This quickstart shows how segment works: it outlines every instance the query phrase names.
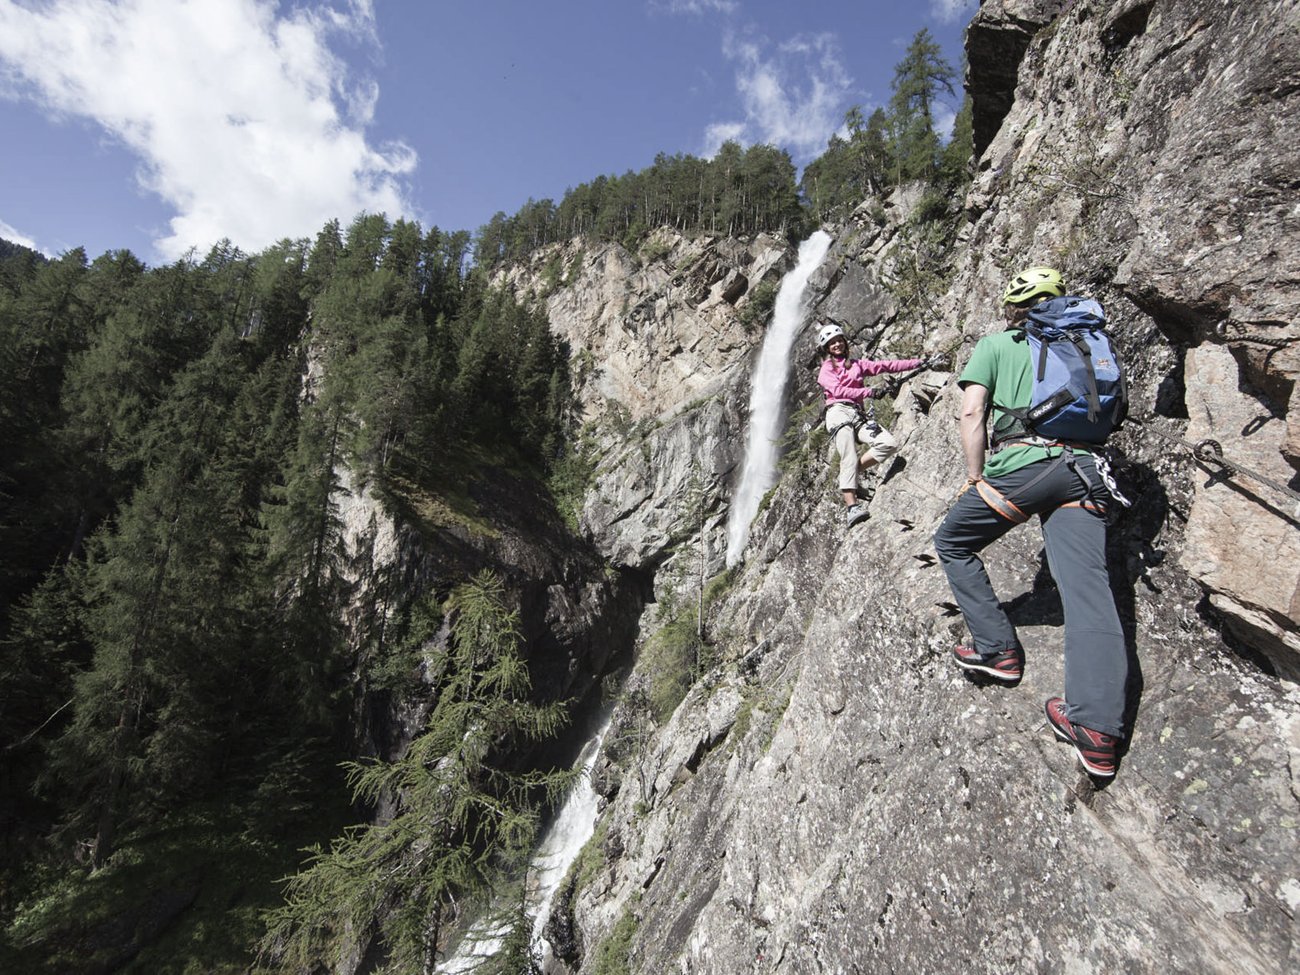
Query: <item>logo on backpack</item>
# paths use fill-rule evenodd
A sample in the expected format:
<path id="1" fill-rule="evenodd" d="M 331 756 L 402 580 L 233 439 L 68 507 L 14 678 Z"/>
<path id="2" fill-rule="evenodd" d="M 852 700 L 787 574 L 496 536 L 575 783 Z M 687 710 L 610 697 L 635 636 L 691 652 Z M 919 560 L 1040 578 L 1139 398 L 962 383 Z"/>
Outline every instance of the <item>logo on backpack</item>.
<path id="1" fill-rule="evenodd" d="M 1128 396 L 1125 372 L 1105 330 L 1104 311 L 1095 300 L 1065 295 L 1038 303 L 1029 313 L 1024 329 L 1030 351 L 1033 381 L 1030 406 L 1026 409 L 1003 409 L 1013 420 L 1000 419 L 994 429 L 994 445 L 1014 437 L 1029 435 L 1056 441 L 1102 444 L 1127 415 Z"/>

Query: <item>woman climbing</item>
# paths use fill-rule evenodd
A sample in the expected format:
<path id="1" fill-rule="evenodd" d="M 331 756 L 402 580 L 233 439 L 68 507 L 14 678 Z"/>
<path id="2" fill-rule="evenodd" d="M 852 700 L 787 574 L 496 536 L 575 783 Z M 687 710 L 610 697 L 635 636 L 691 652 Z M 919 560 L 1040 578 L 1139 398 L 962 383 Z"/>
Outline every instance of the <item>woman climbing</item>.
<path id="1" fill-rule="evenodd" d="M 869 360 L 849 358 L 849 347 L 844 332 L 838 325 L 827 323 L 818 332 L 818 350 L 825 355 L 817 378 L 825 397 L 825 422 L 839 456 L 838 484 L 846 507 L 846 523 L 849 528 L 868 517 L 867 505 L 858 501 L 859 478 L 862 473 L 891 458 L 898 448 L 892 435 L 864 413 L 862 405 L 865 400 L 884 394 L 864 384 L 865 377 L 909 371 L 925 365 L 926 359 Z M 870 445 L 859 458 L 858 442 Z"/>

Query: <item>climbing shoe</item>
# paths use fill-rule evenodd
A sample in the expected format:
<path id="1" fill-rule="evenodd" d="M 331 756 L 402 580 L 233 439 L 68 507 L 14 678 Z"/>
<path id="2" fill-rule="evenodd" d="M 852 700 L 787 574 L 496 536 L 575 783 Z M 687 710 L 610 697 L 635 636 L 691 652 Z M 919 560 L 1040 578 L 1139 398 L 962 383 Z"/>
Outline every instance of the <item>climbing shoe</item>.
<path id="1" fill-rule="evenodd" d="M 859 502 L 847 508 L 846 513 L 846 526 L 850 528 L 869 517 L 869 510 L 865 504 Z"/>
<path id="2" fill-rule="evenodd" d="M 1072 723 L 1066 715 L 1066 703 L 1063 698 L 1055 697 L 1046 700 L 1045 709 L 1048 722 L 1057 738 L 1072 745 L 1081 764 L 1093 776 L 1107 778 L 1115 776 L 1118 738 Z"/>
<path id="3" fill-rule="evenodd" d="M 985 675 L 1006 683 L 1018 682 L 1023 676 L 1023 651 L 1018 647 L 1004 650 L 988 656 L 981 655 L 974 648 L 958 645 L 951 651 L 958 665 L 964 670 Z"/>

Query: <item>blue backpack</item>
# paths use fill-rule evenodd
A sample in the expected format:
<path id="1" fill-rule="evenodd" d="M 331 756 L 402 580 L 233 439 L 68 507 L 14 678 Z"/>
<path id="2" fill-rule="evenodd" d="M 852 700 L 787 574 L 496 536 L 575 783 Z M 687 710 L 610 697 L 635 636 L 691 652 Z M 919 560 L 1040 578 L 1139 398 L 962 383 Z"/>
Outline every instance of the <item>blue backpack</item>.
<path id="1" fill-rule="evenodd" d="M 1128 397 L 1125 371 L 1106 331 L 1103 308 L 1094 300 L 1069 295 L 1042 301 L 1030 311 L 1023 329 L 1029 346 L 1033 373 L 1032 401 L 1027 409 L 999 409 L 1013 419 L 994 424 L 994 446 L 1014 437 L 1033 436 L 1056 441 L 1100 445 L 1127 415 Z"/>

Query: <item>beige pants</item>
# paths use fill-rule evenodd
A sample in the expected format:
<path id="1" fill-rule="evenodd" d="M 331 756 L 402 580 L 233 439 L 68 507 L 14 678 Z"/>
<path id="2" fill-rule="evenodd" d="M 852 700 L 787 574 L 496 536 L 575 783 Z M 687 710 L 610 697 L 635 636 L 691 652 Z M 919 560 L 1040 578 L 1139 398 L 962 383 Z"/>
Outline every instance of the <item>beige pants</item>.
<path id="1" fill-rule="evenodd" d="M 856 418 L 856 411 L 851 407 L 835 403 L 827 409 L 825 423 L 828 431 L 841 427 L 834 435 L 834 447 L 839 456 L 839 469 L 838 484 L 840 491 L 856 491 L 858 487 L 859 464 L 858 443 L 870 445 L 865 454 L 882 463 L 892 457 L 897 451 L 896 441 L 886 429 L 880 428 L 874 432 L 866 425 L 858 427 L 856 434 L 851 422 Z"/>

